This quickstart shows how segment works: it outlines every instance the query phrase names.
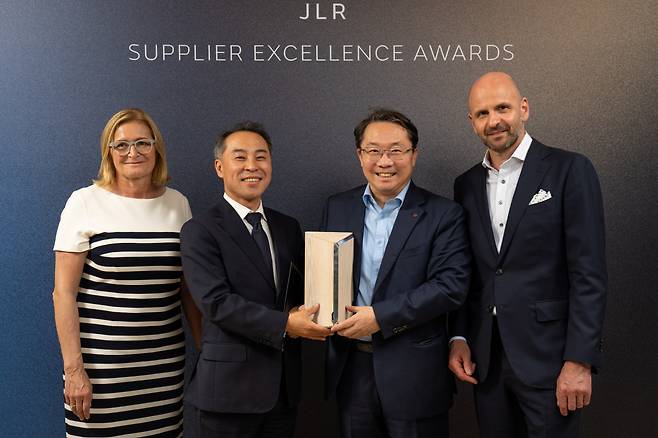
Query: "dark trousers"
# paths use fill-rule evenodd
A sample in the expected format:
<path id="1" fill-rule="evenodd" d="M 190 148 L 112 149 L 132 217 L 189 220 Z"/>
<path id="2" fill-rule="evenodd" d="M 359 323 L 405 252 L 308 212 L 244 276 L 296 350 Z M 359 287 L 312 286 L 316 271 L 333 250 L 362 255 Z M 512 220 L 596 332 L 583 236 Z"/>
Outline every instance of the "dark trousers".
<path id="1" fill-rule="evenodd" d="M 282 384 L 279 398 L 273 409 L 267 412 L 254 414 L 222 413 L 198 410 L 198 438 L 293 438 L 297 411 L 296 405 L 289 404 L 287 394 L 285 390 L 285 379 L 282 378 Z"/>
<path id="2" fill-rule="evenodd" d="M 353 348 L 351 352 L 338 388 L 337 396 L 340 415 L 341 436 L 345 438 L 448 438 L 448 417 L 447 413 L 432 417 L 413 420 L 394 419 L 385 416 L 382 411 L 381 403 L 376 386 L 374 376 L 372 353 L 361 352 Z M 404 380 L 404 375 L 399 377 Z"/>
<path id="3" fill-rule="evenodd" d="M 581 411 L 572 412 L 565 418 L 560 414 L 554 389 L 540 389 L 526 386 L 517 378 L 508 361 L 501 341 L 497 324 L 494 323 L 489 371 L 485 381 L 475 386 L 475 403 L 481 438 L 577 438 Z"/>

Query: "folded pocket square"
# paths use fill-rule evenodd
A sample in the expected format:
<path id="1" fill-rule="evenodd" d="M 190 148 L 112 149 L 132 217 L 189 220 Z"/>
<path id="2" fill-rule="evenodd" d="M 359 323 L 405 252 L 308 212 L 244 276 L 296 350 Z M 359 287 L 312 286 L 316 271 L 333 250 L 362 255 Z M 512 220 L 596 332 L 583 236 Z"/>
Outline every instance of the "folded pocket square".
<path id="1" fill-rule="evenodd" d="M 540 189 L 532 198 L 529 204 L 529 205 L 533 205 L 539 203 L 549 200 L 552 196 L 550 191 L 546 191 L 542 189 Z"/>

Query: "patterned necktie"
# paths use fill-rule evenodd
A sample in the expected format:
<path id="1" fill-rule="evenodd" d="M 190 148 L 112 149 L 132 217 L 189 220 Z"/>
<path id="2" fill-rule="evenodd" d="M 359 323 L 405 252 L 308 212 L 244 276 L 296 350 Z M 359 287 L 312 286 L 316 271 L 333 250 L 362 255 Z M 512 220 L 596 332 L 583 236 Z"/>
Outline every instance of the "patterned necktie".
<path id="1" fill-rule="evenodd" d="M 252 235 L 262 254 L 265 262 L 270 272 L 272 272 L 272 261 L 268 238 L 261 225 L 261 220 L 262 216 L 261 213 L 256 212 L 254 213 L 250 213 L 246 215 L 245 219 L 253 228 Z"/>

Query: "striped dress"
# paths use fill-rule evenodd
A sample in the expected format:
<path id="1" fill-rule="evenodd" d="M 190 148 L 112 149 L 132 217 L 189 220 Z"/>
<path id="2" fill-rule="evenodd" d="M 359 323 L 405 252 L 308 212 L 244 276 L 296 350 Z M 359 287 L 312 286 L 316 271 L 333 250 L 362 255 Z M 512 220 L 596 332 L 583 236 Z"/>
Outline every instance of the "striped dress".
<path id="1" fill-rule="evenodd" d="M 80 335 L 84 367 L 91 381 L 93 394 L 90 419 L 82 422 L 65 403 L 66 437 L 181 437 L 183 428 L 182 421 L 185 345 L 181 317 L 179 289 L 181 273 L 179 234 L 182 224 L 192 216 L 185 196 L 169 188 L 162 196 L 152 199 L 139 199 L 122 197 L 95 186 L 91 186 L 72 193 L 62 214 L 54 250 L 75 252 L 88 251 L 77 297 L 80 325 Z"/>

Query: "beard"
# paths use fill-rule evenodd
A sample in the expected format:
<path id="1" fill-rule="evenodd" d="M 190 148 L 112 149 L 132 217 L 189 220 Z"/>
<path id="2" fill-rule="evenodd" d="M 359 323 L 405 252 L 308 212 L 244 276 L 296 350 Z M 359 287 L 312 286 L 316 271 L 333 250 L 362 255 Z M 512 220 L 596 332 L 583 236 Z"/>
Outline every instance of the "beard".
<path id="1" fill-rule="evenodd" d="M 518 130 L 512 130 L 511 126 L 503 122 L 499 122 L 496 127 L 485 130 L 485 135 L 482 139 L 486 147 L 496 152 L 500 153 L 513 146 L 517 142 L 519 137 Z M 495 143 L 490 140 L 489 136 L 496 133 L 506 133 L 508 137 L 504 143 Z"/>

